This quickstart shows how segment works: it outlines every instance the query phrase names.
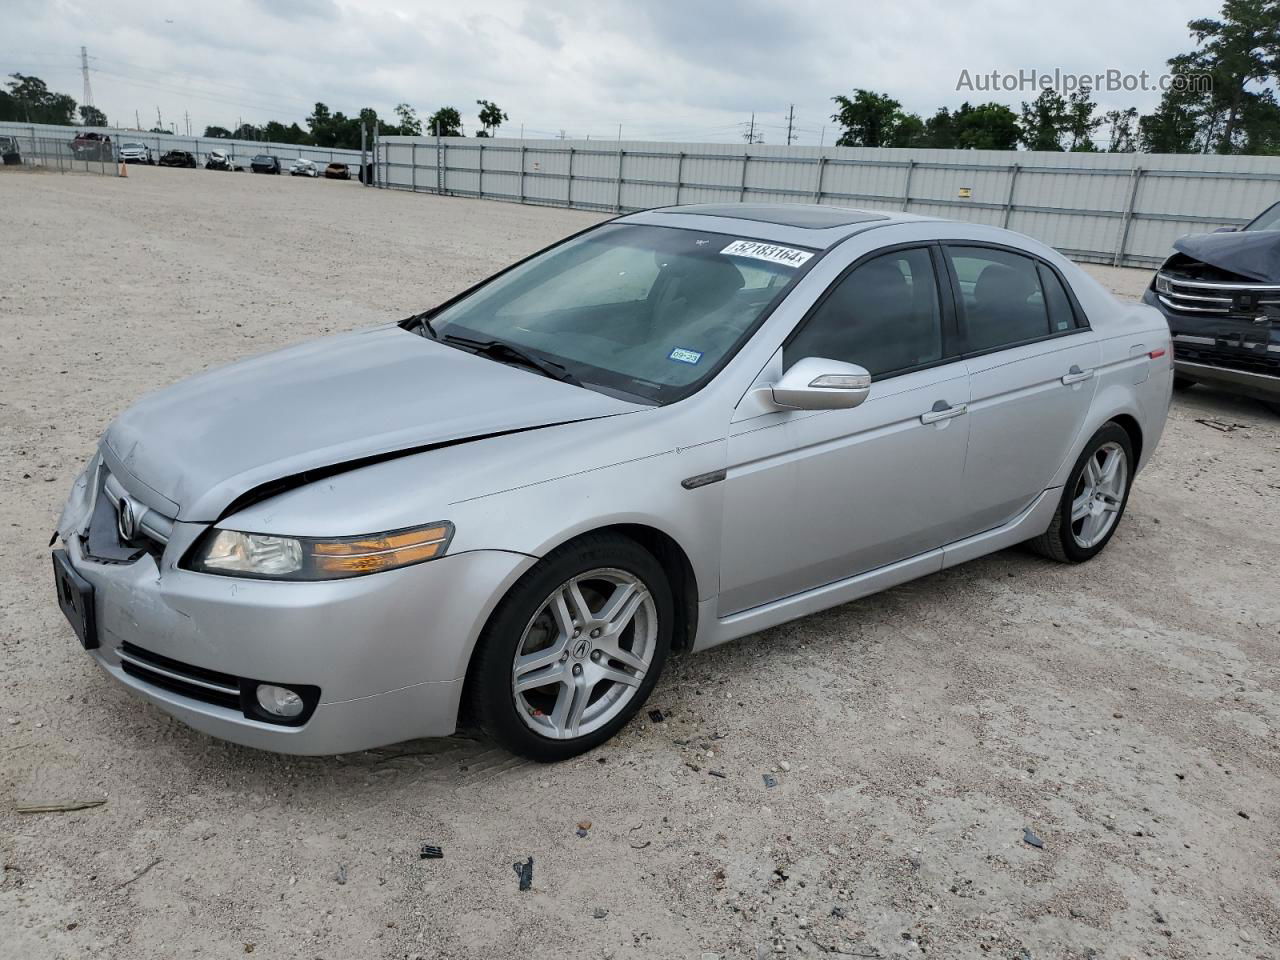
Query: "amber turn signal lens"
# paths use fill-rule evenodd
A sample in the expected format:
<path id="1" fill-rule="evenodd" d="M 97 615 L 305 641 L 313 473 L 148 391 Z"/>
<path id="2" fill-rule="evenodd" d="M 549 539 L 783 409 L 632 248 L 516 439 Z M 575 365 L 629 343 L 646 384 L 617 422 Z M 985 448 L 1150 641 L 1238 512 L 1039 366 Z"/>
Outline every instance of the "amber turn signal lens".
<path id="1" fill-rule="evenodd" d="M 428 526 L 357 538 L 329 541 L 310 541 L 311 560 L 316 574 L 341 577 L 373 573 L 436 558 L 445 552 L 453 532 L 452 525 L 436 523 Z"/>

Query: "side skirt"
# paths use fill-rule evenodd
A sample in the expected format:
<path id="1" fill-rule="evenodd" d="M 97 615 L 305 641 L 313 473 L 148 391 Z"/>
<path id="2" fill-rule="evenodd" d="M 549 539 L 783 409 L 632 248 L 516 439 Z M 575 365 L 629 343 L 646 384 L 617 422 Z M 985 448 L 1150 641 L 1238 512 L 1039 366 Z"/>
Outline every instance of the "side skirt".
<path id="1" fill-rule="evenodd" d="M 1018 544 L 1038 535 L 1048 528 L 1061 495 L 1061 488 L 1051 488 L 1041 493 L 1023 512 L 1002 526 L 901 561 L 721 618 L 715 616 L 716 597 L 700 602 L 699 630 L 692 649 L 696 652 L 811 614 L 840 605 L 993 552 Z"/>

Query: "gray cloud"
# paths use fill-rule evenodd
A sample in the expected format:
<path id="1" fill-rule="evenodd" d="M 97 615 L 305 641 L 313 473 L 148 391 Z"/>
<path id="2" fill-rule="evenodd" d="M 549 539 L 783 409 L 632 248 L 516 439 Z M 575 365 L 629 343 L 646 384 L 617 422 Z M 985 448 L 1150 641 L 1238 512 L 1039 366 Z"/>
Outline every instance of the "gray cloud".
<path id="1" fill-rule="evenodd" d="M 497 101 L 512 118 L 502 133 L 536 135 L 616 136 L 619 122 L 625 137 L 732 141 L 753 110 L 768 143 L 782 142 L 787 107 L 794 102 L 802 144 L 833 140 L 830 96 L 862 86 L 891 93 L 911 110 L 927 114 L 938 106 L 991 98 L 1016 106 L 1035 92 L 990 95 L 956 91 L 960 72 L 1055 68 L 1086 74 L 1108 69 L 1162 71 L 1166 58 L 1190 48 L 1186 20 L 1215 12 L 1216 0 L 1168 0 L 1158 8 L 1085 0 L 1073 6 L 1032 6 L 1018 0 L 975 0 L 965 5 L 929 0 L 908 0 L 872 7 L 819 0 L 704 2 L 693 0 L 563 0 L 559 3 L 477 0 L 451 6 L 388 0 L 235 0 L 157 8 L 151 0 L 65 1 L 3 0 L 7 34 L 0 41 L 0 69 L 32 73 L 79 99 L 78 49 L 85 43 L 94 59 L 94 100 L 113 120 L 130 121 L 136 112 L 150 126 L 158 106 L 167 122 L 189 112 L 193 128 L 270 119 L 302 123 L 316 100 L 349 114 L 369 105 L 386 117 L 397 102 L 410 102 L 424 116 L 443 104 L 457 106 L 473 131 L 478 97 Z M 1102 107 L 1135 105 L 1150 110 L 1159 94 L 1098 95 Z"/>

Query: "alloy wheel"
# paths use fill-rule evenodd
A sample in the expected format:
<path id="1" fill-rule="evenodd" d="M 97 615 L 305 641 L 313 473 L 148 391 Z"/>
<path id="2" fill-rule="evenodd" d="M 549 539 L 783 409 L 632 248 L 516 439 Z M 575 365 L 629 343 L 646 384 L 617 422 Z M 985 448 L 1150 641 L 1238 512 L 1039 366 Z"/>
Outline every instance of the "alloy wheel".
<path id="1" fill-rule="evenodd" d="M 592 733 L 618 715 L 634 697 L 652 664 L 658 640 L 657 608 L 651 594 L 639 577 L 619 568 L 598 568 L 566 580 L 543 601 L 527 625 L 514 654 L 511 689 L 519 716 L 535 732 L 550 739 L 571 739 Z"/>
<path id="2" fill-rule="evenodd" d="M 1103 540 L 1115 524 L 1127 490 L 1128 474 L 1127 456 L 1120 444 L 1113 441 L 1101 445 L 1086 462 L 1079 476 L 1071 508 L 1071 531 L 1075 544 L 1084 549 L 1091 548 Z"/>

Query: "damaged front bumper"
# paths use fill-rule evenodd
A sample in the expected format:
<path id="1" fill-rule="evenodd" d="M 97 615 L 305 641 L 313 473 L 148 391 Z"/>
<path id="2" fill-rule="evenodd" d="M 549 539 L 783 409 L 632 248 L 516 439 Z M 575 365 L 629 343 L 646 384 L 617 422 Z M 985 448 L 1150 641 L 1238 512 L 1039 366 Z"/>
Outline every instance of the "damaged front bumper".
<path id="1" fill-rule="evenodd" d="M 57 532 L 71 569 L 90 587 L 94 643 L 86 643 L 88 654 L 118 683 L 200 731 L 241 744 L 291 754 L 336 754 L 420 737 L 448 735 L 455 730 L 467 659 L 496 600 L 535 560 L 524 555 L 499 551 L 471 551 L 406 568 L 338 581 L 274 582 L 204 574 L 181 569 L 176 562 L 207 528 L 204 524 L 174 523 L 164 548 L 111 558 L 91 556 L 88 550 L 103 534 L 86 535 L 105 483 L 98 459 L 78 481 Z M 269 717 L 255 704 L 257 684 L 283 685 L 311 697 L 295 723 Z"/>

